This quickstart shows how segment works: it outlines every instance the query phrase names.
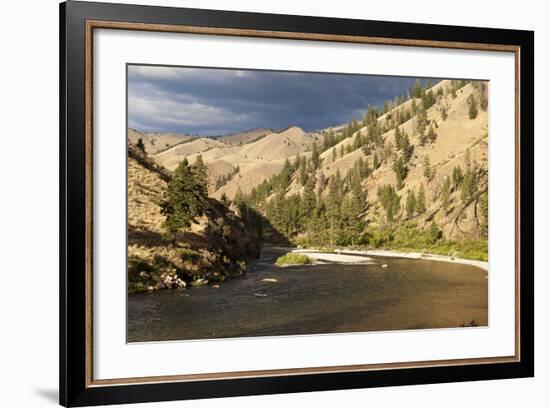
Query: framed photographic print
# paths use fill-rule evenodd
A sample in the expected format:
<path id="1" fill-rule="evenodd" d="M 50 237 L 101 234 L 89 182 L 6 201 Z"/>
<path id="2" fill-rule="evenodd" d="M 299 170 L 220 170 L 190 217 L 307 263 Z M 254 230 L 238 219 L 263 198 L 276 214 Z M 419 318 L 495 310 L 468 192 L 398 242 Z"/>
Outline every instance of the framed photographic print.
<path id="1" fill-rule="evenodd" d="M 66 406 L 77 406 L 523 377 L 534 376 L 533 277 L 533 159 L 534 33 L 525 31 L 68 1 L 61 4 L 60 141 L 61 154 L 60 403 Z"/>

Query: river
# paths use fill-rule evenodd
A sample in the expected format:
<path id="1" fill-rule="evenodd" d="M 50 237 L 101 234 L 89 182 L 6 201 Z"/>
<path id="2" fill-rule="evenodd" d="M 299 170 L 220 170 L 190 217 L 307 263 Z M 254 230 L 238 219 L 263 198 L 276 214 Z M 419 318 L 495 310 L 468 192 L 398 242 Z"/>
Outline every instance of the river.
<path id="1" fill-rule="evenodd" d="M 458 327 L 473 320 L 481 327 L 488 324 L 488 280 L 486 271 L 475 266 L 429 260 L 396 258 L 372 257 L 374 264 L 335 264 L 303 265 L 281 268 L 274 266 L 275 259 L 289 250 L 280 248 L 264 248 L 260 258 L 248 264 L 247 273 L 242 277 L 225 281 L 216 288 L 211 285 L 177 290 L 166 290 L 128 296 L 128 342 L 179 340 L 217 338 L 286 335 Z"/>

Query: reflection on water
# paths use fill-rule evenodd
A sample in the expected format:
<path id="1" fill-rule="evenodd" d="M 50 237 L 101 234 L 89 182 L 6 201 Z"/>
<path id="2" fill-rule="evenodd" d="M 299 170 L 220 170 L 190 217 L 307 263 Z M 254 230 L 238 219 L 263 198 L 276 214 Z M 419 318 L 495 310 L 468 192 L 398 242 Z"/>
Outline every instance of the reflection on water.
<path id="1" fill-rule="evenodd" d="M 296 266 L 280 269 L 273 265 L 275 259 L 287 250 L 272 248 L 263 250 L 259 260 L 250 263 L 246 276 L 224 282 L 217 288 L 207 286 L 132 295 L 128 299 L 128 342 L 284 335 L 458 327 L 475 319 L 480 326 L 486 326 L 488 321 L 488 281 L 486 271 L 472 266 L 433 261 L 390 258 L 375 258 L 375 265 L 350 265 L 332 264 Z"/>

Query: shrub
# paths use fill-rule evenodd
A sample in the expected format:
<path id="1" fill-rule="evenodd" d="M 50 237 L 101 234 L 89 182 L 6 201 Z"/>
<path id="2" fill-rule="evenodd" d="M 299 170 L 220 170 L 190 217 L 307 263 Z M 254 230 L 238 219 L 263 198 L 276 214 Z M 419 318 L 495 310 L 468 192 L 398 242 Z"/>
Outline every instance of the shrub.
<path id="1" fill-rule="evenodd" d="M 142 138 L 140 137 L 137 142 L 136 145 L 143 153 L 146 153 L 145 146 Z"/>
<path id="2" fill-rule="evenodd" d="M 436 243 L 442 236 L 442 231 L 440 231 L 435 221 L 432 221 L 429 231 L 429 243 L 432 244 Z"/>
<path id="3" fill-rule="evenodd" d="M 287 253 L 276 260 L 275 264 L 278 266 L 295 265 L 310 264 L 312 263 L 312 259 L 306 255 L 293 253 Z"/>

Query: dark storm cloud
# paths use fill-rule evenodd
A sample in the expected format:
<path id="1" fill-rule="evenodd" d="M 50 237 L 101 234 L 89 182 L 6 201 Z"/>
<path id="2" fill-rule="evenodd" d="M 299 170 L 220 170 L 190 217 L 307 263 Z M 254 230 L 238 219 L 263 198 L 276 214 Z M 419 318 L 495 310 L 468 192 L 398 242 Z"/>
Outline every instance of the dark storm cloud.
<path id="1" fill-rule="evenodd" d="M 164 131 L 193 134 L 214 135 L 262 127 L 278 129 L 294 124 L 306 130 L 313 130 L 344 123 L 355 117 L 360 118 L 369 105 L 381 105 L 410 89 L 414 82 L 415 78 L 356 75 L 299 73 L 241 70 L 142 66 L 128 66 L 128 125 L 141 131 Z"/>

